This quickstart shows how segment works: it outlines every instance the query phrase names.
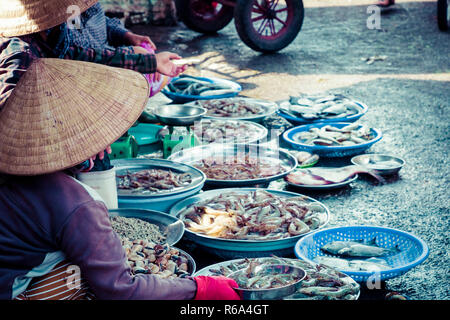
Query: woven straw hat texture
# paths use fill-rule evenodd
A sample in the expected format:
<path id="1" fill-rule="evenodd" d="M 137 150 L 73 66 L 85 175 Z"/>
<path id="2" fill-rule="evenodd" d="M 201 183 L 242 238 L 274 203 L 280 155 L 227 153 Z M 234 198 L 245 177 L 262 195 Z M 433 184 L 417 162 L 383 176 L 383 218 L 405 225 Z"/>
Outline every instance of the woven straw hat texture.
<path id="1" fill-rule="evenodd" d="M 134 71 L 86 62 L 48 58 L 35 60 L 20 80 L 0 113 L 0 172 L 17 175 L 35 175 L 54 172 L 74 166 L 103 150 L 123 135 L 135 122 L 144 110 L 149 96 L 149 85 L 144 76 Z"/>
<path id="2" fill-rule="evenodd" d="M 65 22 L 77 15 L 85 11 L 99 1 L 95 0 L 0 0 L 0 36 L 5 37 L 11 37 L 24 35 L 42 31 L 49 29 Z"/>

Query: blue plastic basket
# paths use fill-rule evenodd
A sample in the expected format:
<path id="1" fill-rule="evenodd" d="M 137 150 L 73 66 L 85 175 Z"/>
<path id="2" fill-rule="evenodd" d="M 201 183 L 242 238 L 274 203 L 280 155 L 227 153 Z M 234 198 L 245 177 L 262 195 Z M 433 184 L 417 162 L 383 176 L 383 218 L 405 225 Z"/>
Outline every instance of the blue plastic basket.
<path id="1" fill-rule="evenodd" d="M 288 130 L 283 133 L 283 139 L 292 146 L 293 149 L 304 151 L 324 157 L 332 158 L 335 157 L 343 157 L 352 156 L 363 153 L 382 138 L 382 134 L 380 130 L 371 127 L 371 131 L 375 136 L 373 139 L 365 143 L 352 146 L 325 146 L 315 145 L 313 146 L 300 143 L 293 139 L 294 135 L 300 132 L 308 131 L 312 128 L 321 128 L 324 126 L 328 125 L 339 128 L 342 128 L 352 123 L 344 122 L 331 123 L 327 122 L 325 123 L 318 123 L 294 127 Z"/>
<path id="2" fill-rule="evenodd" d="M 307 119 L 300 117 L 294 117 L 289 115 L 285 113 L 280 109 L 279 111 L 279 115 L 295 125 L 300 125 L 316 123 L 321 123 L 344 122 L 354 122 L 361 118 L 365 114 L 366 114 L 368 110 L 368 106 L 360 102 L 354 101 L 354 103 L 358 105 L 361 109 L 358 113 L 350 116 L 338 118 L 328 119 Z"/>
<path id="3" fill-rule="evenodd" d="M 206 82 L 228 85 L 237 91 L 231 92 L 226 94 L 205 96 L 193 95 L 188 95 L 176 93 L 169 91 L 166 86 L 160 91 L 169 98 L 172 99 L 173 103 L 185 103 L 197 100 L 206 100 L 215 99 L 228 98 L 233 97 L 238 95 L 242 89 L 241 85 L 235 82 L 229 80 L 210 77 L 211 78 L 195 77 L 199 80 L 208 81 Z M 180 77 L 177 77 L 173 79 L 174 81 Z"/>
<path id="4" fill-rule="evenodd" d="M 401 252 L 391 255 L 381 257 L 386 260 L 393 269 L 377 272 L 356 272 L 344 270 L 338 270 L 348 275 L 358 282 L 364 282 L 371 279 L 383 281 L 389 279 L 400 276 L 424 261 L 428 256 L 429 252 L 427 244 L 419 238 L 409 233 L 391 228 L 371 226 L 345 226 L 319 230 L 300 239 L 296 244 L 294 248 L 295 255 L 300 259 L 310 262 L 314 262 L 313 259 L 318 256 L 331 256 L 323 252 L 320 248 L 333 241 L 353 241 L 357 240 L 370 241 L 376 238 L 376 244 L 381 247 L 390 248 L 397 246 Z"/>

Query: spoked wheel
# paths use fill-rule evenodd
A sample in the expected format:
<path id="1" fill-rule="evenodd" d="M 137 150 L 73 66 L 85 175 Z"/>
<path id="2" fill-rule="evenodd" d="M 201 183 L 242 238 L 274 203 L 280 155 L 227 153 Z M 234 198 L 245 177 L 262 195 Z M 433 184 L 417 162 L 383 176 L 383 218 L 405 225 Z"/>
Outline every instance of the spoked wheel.
<path id="1" fill-rule="evenodd" d="M 450 15 L 449 4 L 450 0 L 438 0 L 437 5 L 437 14 L 438 26 L 441 31 L 445 31 L 449 29 L 450 25 Z"/>
<path id="2" fill-rule="evenodd" d="M 234 15 L 236 29 L 242 41 L 254 50 L 262 52 L 276 52 L 288 46 L 297 36 L 302 26 L 304 15 L 304 10 L 302 0 L 237 0 Z"/>
<path id="3" fill-rule="evenodd" d="M 203 33 L 214 33 L 222 29 L 229 24 L 233 17 L 234 8 L 231 6 L 227 6 L 211 0 L 176 0 L 176 7 L 179 19 L 189 28 L 195 31 Z"/>

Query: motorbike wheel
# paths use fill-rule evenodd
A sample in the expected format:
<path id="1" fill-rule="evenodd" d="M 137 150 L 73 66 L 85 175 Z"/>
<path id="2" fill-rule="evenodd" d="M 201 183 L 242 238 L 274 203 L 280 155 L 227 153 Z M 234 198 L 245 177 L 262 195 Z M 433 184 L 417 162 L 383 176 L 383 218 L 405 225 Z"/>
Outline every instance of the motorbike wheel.
<path id="1" fill-rule="evenodd" d="M 269 53 L 278 51 L 289 45 L 296 37 L 300 31 L 303 22 L 304 14 L 304 9 L 302 0 L 286 0 L 282 1 L 276 0 L 237 0 L 234 16 L 236 29 L 242 41 L 251 48 L 256 51 Z"/>
<path id="2" fill-rule="evenodd" d="M 437 5 L 437 14 L 438 26 L 441 31 L 445 31 L 449 29 L 450 19 L 450 13 L 448 7 L 448 0 L 438 0 Z"/>
<path id="3" fill-rule="evenodd" d="M 230 6 L 227 6 L 211 0 L 176 0 L 175 3 L 179 19 L 189 28 L 195 31 L 208 34 L 215 33 L 229 24 L 233 17 L 234 8 Z"/>

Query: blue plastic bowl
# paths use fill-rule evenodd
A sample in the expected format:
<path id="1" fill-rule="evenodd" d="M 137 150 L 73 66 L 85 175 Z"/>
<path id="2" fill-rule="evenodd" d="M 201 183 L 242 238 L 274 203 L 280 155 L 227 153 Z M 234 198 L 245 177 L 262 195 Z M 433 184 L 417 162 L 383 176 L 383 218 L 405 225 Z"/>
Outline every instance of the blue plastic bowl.
<path id="1" fill-rule="evenodd" d="M 371 132 L 376 136 L 373 139 L 365 143 L 352 146 L 321 146 L 316 145 L 312 146 L 300 143 L 293 139 L 294 135 L 300 132 L 308 131 L 312 128 L 321 128 L 327 125 L 333 126 L 338 128 L 342 128 L 352 123 L 344 122 L 331 123 L 327 122 L 325 123 L 317 123 L 295 127 L 288 130 L 283 133 L 283 139 L 292 146 L 293 149 L 304 151 L 324 157 L 332 158 L 333 157 L 345 157 L 360 154 L 368 149 L 382 138 L 382 134 L 380 130 L 371 128 Z"/>
<path id="2" fill-rule="evenodd" d="M 361 109 L 357 114 L 345 117 L 329 119 L 310 119 L 312 120 L 305 119 L 301 117 L 293 117 L 285 113 L 281 110 L 279 111 L 279 115 L 295 125 L 300 125 L 316 123 L 321 123 L 344 122 L 354 122 L 361 118 L 364 114 L 366 114 L 368 110 L 368 106 L 360 102 L 356 101 L 353 102 L 357 104 L 357 105 L 361 107 Z"/>
<path id="3" fill-rule="evenodd" d="M 375 238 L 378 246 L 389 248 L 397 246 L 400 250 L 399 253 L 383 257 L 393 269 L 379 272 L 376 276 L 373 272 L 356 272 L 344 270 L 338 270 L 348 275 L 358 282 L 364 282 L 370 279 L 378 279 L 382 281 L 397 277 L 402 275 L 414 267 L 421 263 L 428 257 L 429 251 L 427 244 L 419 238 L 409 233 L 391 228 L 371 226 L 347 226 L 345 227 L 338 227 L 319 230 L 303 237 L 296 244 L 294 248 L 295 255 L 300 259 L 309 262 L 313 262 L 314 258 L 318 256 L 331 256 L 323 252 L 320 248 L 333 241 L 350 241 L 358 240 L 369 241 Z"/>
<path id="4" fill-rule="evenodd" d="M 227 93 L 227 94 L 208 96 L 190 95 L 186 95 L 172 92 L 167 90 L 167 86 L 160 91 L 169 98 L 175 103 L 181 104 L 197 100 L 208 100 L 213 99 L 228 98 L 232 97 L 237 96 L 242 89 L 242 87 L 237 83 L 229 80 L 210 77 L 211 78 L 195 77 L 199 80 L 208 81 L 206 82 L 228 85 L 237 91 L 235 92 Z M 177 77 L 173 79 L 174 81 L 180 77 Z"/>

